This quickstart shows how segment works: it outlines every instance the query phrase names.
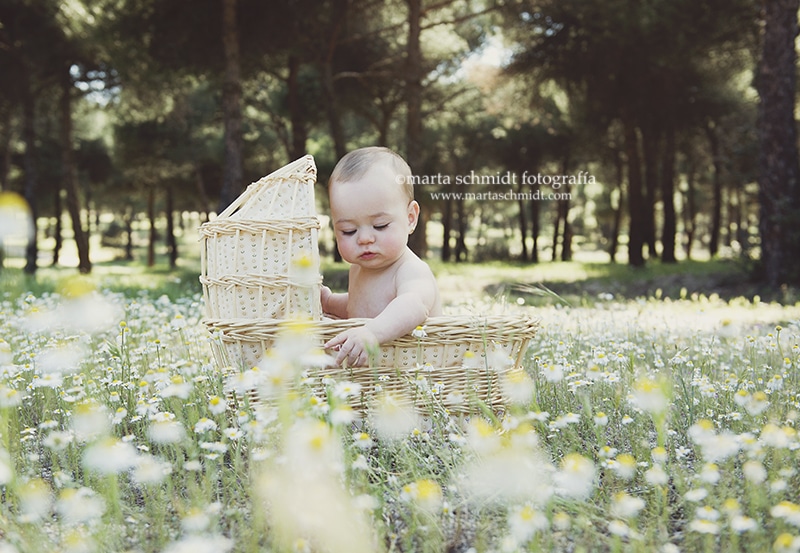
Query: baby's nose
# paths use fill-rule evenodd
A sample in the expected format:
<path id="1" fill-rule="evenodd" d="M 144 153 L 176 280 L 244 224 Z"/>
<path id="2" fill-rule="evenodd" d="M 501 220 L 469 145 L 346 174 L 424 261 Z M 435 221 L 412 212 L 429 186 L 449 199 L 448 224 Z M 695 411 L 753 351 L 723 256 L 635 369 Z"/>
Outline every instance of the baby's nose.
<path id="1" fill-rule="evenodd" d="M 374 238 L 374 233 L 368 230 L 366 230 L 358 233 L 358 241 L 362 244 L 366 244 L 374 242 L 375 236 Z"/>

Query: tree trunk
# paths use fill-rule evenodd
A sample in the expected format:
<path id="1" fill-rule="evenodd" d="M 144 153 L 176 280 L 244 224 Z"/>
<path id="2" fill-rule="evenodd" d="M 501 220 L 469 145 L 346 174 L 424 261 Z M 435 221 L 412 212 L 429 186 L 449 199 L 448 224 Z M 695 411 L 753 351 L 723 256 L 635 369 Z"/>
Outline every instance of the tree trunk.
<path id="1" fill-rule="evenodd" d="M 336 159 L 341 159 L 347 152 L 346 140 L 333 78 L 333 59 L 342 26 L 347 14 L 348 0 L 334 0 L 332 8 L 333 17 L 332 28 L 328 43 L 328 49 L 320 71 L 322 88 L 326 101 L 325 107 L 331 136 L 333 140 Z"/>
<path id="2" fill-rule="evenodd" d="M 73 88 L 68 65 L 61 70 L 62 89 L 60 113 L 61 117 L 62 174 L 63 187 L 66 191 L 66 199 L 67 209 L 71 218 L 74 237 L 78 253 L 79 261 L 78 269 L 80 273 L 85 274 L 90 273 L 92 266 L 89 254 L 89 239 L 82 222 L 80 200 L 72 142 L 72 128 L 71 95 Z"/>
<path id="3" fill-rule="evenodd" d="M 709 122 L 705 129 L 709 144 L 712 161 L 713 172 L 712 175 L 712 191 L 711 224 L 709 242 L 709 252 L 711 257 L 715 257 L 718 253 L 720 237 L 721 221 L 722 191 L 722 180 L 721 176 L 722 168 L 719 143 L 719 139 L 713 122 Z"/>
<path id="4" fill-rule="evenodd" d="M 290 149 L 288 153 L 290 160 L 295 160 L 300 158 L 306 154 L 307 131 L 303 104 L 300 94 L 298 79 L 300 67 L 300 59 L 295 55 L 289 55 L 288 62 L 288 67 L 289 71 L 287 83 L 288 92 L 287 99 L 289 115 L 291 127 L 291 138 Z"/>
<path id="5" fill-rule="evenodd" d="M 643 228 L 645 232 L 645 240 L 650 258 L 657 258 L 655 224 L 655 214 L 656 192 L 658 188 L 658 152 L 659 134 L 652 122 L 642 127 L 642 146 L 644 166 L 644 187 L 643 210 Z"/>
<path id="6" fill-rule="evenodd" d="M 624 163 L 622 151 L 615 151 L 616 184 L 616 188 L 618 192 L 618 203 L 616 209 L 612 208 L 614 213 L 612 226 L 611 239 L 609 250 L 610 259 L 611 263 L 616 263 L 616 257 L 619 244 L 619 236 L 621 228 L 622 217 L 624 202 L 623 196 L 624 184 Z"/>
<path id="7" fill-rule="evenodd" d="M 572 258 L 572 226 L 568 219 L 570 206 L 569 205 L 569 200 L 561 200 L 563 207 L 563 234 L 562 238 L 561 261 L 570 261 Z"/>
<path id="8" fill-rule="evenodd" d="M 466 244 L 466 235 L 468 227 L 468 217 L 465 213 L 465 205 L 464 201 L 456 201 L 457 225 L 457 233 L 454 256 L 456 262 L 466 261 L 468 256 L 468 250 Z"/>
<path id="9" fill-rule="evenodd" d="M 627 115 L 623 120 L 625 148 L 628 164 L 628 195 L 629 229 L 628 250 L 629 264 L 636 267 L 644 266 L 645 262 L 643 252 L 647 232 L 644 211 L 645 207 L 642 189 L 643 185 L 636 127 Z"/>
<path id="10" fill-rule="evenodd" d="M 571 190 L 569 182 L 564 184 L 565 199 L 559 200 L 559 205 L 562 213 L 563 223 L 563 231 L 561 257 L 561 261 L 570 261 L 572 258 L 572 235 L 573 233 L 571 224 L 569 220 L 570 202 L 570 196 Z M 567 175 L 570 168 L 568 155 L 562 162 L 562 175 Z"/>
<path id="11" fill-rule="evenodd" d="M 538 243 L 540 232 L 540 202 L 536 201 L 532 201 L 530 204 L 530 209 L 531 229 L 532 243 L 530 255 L 530 261 L 533 263 L 539 263 L 539 252 Z"/>
<path id="12" fill-rule="evenodd" d="M 166 243 L 168 252 L 170 269 L 175 269 L 177 265 L 178 253 L 178 247 L 175 234 L 174 217 L 174 192 L 172 186 L 168 185 L 166 191 L 166 205 L 165 212 L 167 224 L 166 235 Z"/>
<path id="13" fill-rule="evenodd" d="M 155 264 L 155 246 L 157 238 L 155 206 L 155 190 L 154 186 L 148 186 L 147 210 L 149 225 L 149 234 L 147 256 L 147 266 L 152 268 Z"/>
<path id="14" fill-rule="evenodd" d="M 328 119 L 329 129 L 334 146 L 334 150 L 337 160 L 342 158 L 347 152 L 347 145 L 338 104 L 338 100 L 334 87 L 332 69 L 332 60 L 326 60 L 321 70 L 322 80 L 322 86 L 326 101 L 326 114 Z"/>
<path id="15" fill-rule="evenodd" d="M 551 261 L 556 261 L 558 258 L 558 251 L 559 241 L 561 234 L 562 206 L 560 201 L 556 201 L 555 208 L 556 206 L 556 212 L 553 228 L 553 230 Z"/>
<path id="16" fill-rule="evenodd" d="M 224 156 L 223 179 L 220 195 L 219 212 L 223 210 L 238 197 L 242 189 L 243 172 L 242 157 L 242 117 L 241 98 L 242 94 L 239 43 L 237 17 L 237 0 L 222 0 L 223 13 L 222 18 L 222 39 L 225 63 L 222 102 L 224 125 Z"/>
<path id="17" fill-rule="evenodd" d="M 422 11 L 421 0 L 407 0 L 409 28 L 407 42 L 405 77 L 405 87 L 407 112 L 406 131 L 406 149 L 407 161 L 413 172 L 418 173 L 424 169 L 423 148 L 422 141 L 423 135 L 422 112 L 422 80 L 423 76 L 422 63 L 422 53 L 420 39 Z M 421 210 L 417 231 L 410 236 L 409 245 L 414 252 L 421 257 L 425 256 L 427 250 L 426 227 L 428 216 L 426 210 Z"/>
<path id="18" fill-rule="evenodd" d="M 663 263 L 676 263 L 675 244 L 677 227 L 674 197 L 675 165 L 676 150 L 674 129 L 671 125 L 666 128 L 662 161 L 662 172 L 660 182 L 663 207 L 663 223 L 661 237 L 662 248 L 661 259 Z"/>
<path id="19" fill-rule="evenodd" d="M 732 226 L 729 232 L 734 240 L 739 244 L 741 254 L 743 255 L 747 252 L 748 248 L 744 210 L 742 204 L 742 191 L 740 186 L 736 186 L 732 188 L 730 201 L 731 203 L 729 208 L 732 213 Z"/>
<path id="20" fill-rule="evenodd" d="M 0 191 L 8 189 L 8 177 L 11 166 L 11 145 L 13 132 L 12 125 L 12 110 L 9 108 L 3 110 L 3 122 L 0 126 L 2 129 L 2 138 L 0 138 Z"/>
<path id="21" fill-rule="evenodd" d="M 696 212 L 697 214 L 695 182 L 696 172 L 696 162 L 692 156 L 687 156 L 687 169 L 686 174 L 687 190 L 684 205 L 683 217 L 686 237 L 685 250 L 686 258 L 691 261 L 692 255 L 692 249 L 696 227 Z"/>
<path id="22" fill-rule="evenodd" d="M 381 116 L 378 128 L 378 145 L 386 147 L 388 144 L 388 137 L 392 116 L 394 112 L 394 108 L 384 107 L 381 111 Z"/>
<path id="23" fill-rule="evenodd" d="M 201 213 L 201 221 L 205 223 L 208 219 L 208 214 L 210 203 L 206 191 L 202 171 L 199 165 L 196 165 L 194 169 L 195 171 L 195 189 L 197 193 L 196 200 Z"/>
<path id="24" fill-rule="evenodd" d="M 63 246 L 63 208 L 61 196 L 61 186 L 56 184 L 53 202 L 54 200 L 55 223 L 55 227 L 53 231 L 55 243 L 54 244 L 52 259 L 52 266 L 57 266 L 59 262 L 61 249 Z"/>
<path id="25" fill-rule="evenodd" d="M 124 218 L 126 236 L 125 251 L 125 261 L 134 261 L 133 250 L 133 227 L 134 211 L 132 207 L 128 207 L 125 213 Z"/>
<path id="26" fill-rule="evenodd" d="M 522 250 L 520 253 L 520 260 L 525 261 L 529 261 L 528 248 L 528 218 L 525 212 L 525 200 L 518 200 L 517 205 L 519 208 L 519 212 L 517 215 L 517 221 L 519 222 L 520 244 L 522 246 Z"/>
<path id="27" fill-rule="evenodd" d="M 518 221 L 521 238 L 521 261 L 528 261 L 529 258 L 527 240 L 528 229 L 525 205 L 525 200 L 519 199 L 518 202 Z M 525 190 L 525 185 L 520 181 L 518 189 L 521 198 L 522 194 Z"/>
<path id="28" fill-rule="evenodd" d="M 38 249 L 38 232 L 37 228 L 38 212 L 38 180 L 35 121 L 35 99 L 26 76 L 26 93 L 23 100 L 23 127 L 22 131 L 25 144 L 25 150 L 23 163 L 25 172 L 24 183 L 24 196 L 29 206 L 34 226 L 34 233 L 29 238 L 26 250 L 26 264 L 24 270 L 25 274 L 34 275 L 37 269 Z"/>
<path id="29" fill-rule="evenodd" d="M 794 116 L 796 87 L 796 62 L 795 39 L 798 33 L 798 0 L 769 0 L 764 3 L 764 27 L 762 51 L 756 82 L 760 100 L 758 112 L 759 150 L 759 181 L 761 258 L 767 282 L 774 287 L 785 283 L 800 284 L 800 258 L 797 254 L 797 245 L 800 241 L 800 218 L 796 215 L 800 207 L 800 165 L 798 158 L 796 125 Z"/>
<path id="30" fill-rule="evenodd" d="M 442 211 L 442 247 L 440 257 L 442 261 L 446 262 L 450 261 L 452 250 L 450 242 L 453 228 L 453 200 L 449 199 L 444 199 L 444 203 Z"/>

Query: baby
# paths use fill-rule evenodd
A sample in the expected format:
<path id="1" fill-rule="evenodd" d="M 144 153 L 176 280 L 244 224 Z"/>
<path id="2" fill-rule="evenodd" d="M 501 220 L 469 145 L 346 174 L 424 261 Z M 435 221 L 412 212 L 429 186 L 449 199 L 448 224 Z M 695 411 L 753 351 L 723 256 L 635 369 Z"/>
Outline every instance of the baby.
<path id="1" fill-rule="evenodd" d="M 417 225 L 420 207 L 413 197 L 410 166 L 398 155 L 385 147 L 369 147 L 353 151 L 344 156 L 335 167 L 329 181 L 330 208 L 338 250 L 344 260 L 350 263 L 348 293 L 335 293 L 323 285 L 321 296 L 323 312 L 338 318 L 370 318 L 364 325 L 344 331 L 326 343 L 323 347 L 336 350 L 336 364 L 346 361 L 349 366 L 367 366 L 370 352 L 379 345 L 409 333 L 430 316 L 441 315 L 441 300 L 433 273 L 427 265 L 408 248 L 408 237 Z"/>

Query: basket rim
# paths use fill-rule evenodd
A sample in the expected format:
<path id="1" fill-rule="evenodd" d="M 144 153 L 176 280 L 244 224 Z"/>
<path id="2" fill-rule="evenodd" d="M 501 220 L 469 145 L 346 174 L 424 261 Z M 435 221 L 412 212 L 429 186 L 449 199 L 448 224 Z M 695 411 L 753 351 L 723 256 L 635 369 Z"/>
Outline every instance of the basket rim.
<path id="1" fill-rule="evenodd" d="M 381 346 L 409 347 L 453 343 L 496 341 L 504 342 L 528 340 L 534 336 L 540 327 L 539 319 L 524 315 L 445 315 L 428 318 L 422 326 L 425 335 L 414 336 L 410 334 L 386 343 Z M 363 325 L 371 319 L 363 318 L 339 319 L 325 319 L 318 321 L 304 320 L 253 318 L 235 318 L 223 319 L 207 318 L 202 321 L 211 332 L 218 331 L 222 332 L 224 338 L 247 342 L 260 342 L 273 340 L 293 325 L 298 325 L 324 339 L 333 336 L 347 329 Z"/>
<path id="2" fill-rule="evenodd" d="M 321 228 L 321 224 L 318 215 L 266 220 L 218 218 L 201 224 L 198 229 L 201 238 L 215 238 L 221 235 L 235 235 L 236 233 L 259 234 L 263 232 L 287 233 L 291 231 L 306 231 L 317 230 Z"/>

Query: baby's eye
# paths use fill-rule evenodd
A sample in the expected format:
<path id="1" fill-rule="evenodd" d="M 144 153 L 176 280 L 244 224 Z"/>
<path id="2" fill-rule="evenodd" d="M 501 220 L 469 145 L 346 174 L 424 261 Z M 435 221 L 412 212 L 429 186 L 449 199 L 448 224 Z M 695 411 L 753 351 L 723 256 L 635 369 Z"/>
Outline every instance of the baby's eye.
<path id="1" fill-rule="evenodd" d="M 382 230 L 386 229 L 389 225 L 389 223 L 385 223 L 387 224 L 375 225 L 374 224 L 374 228 L 377 230 Z"/>
<path id="2" fill-rule="evenodd" d="M 356 231 L 354 230 L 342 230 L 341 233 L 346 236 L 350 236 L 354 235 Z"/>

